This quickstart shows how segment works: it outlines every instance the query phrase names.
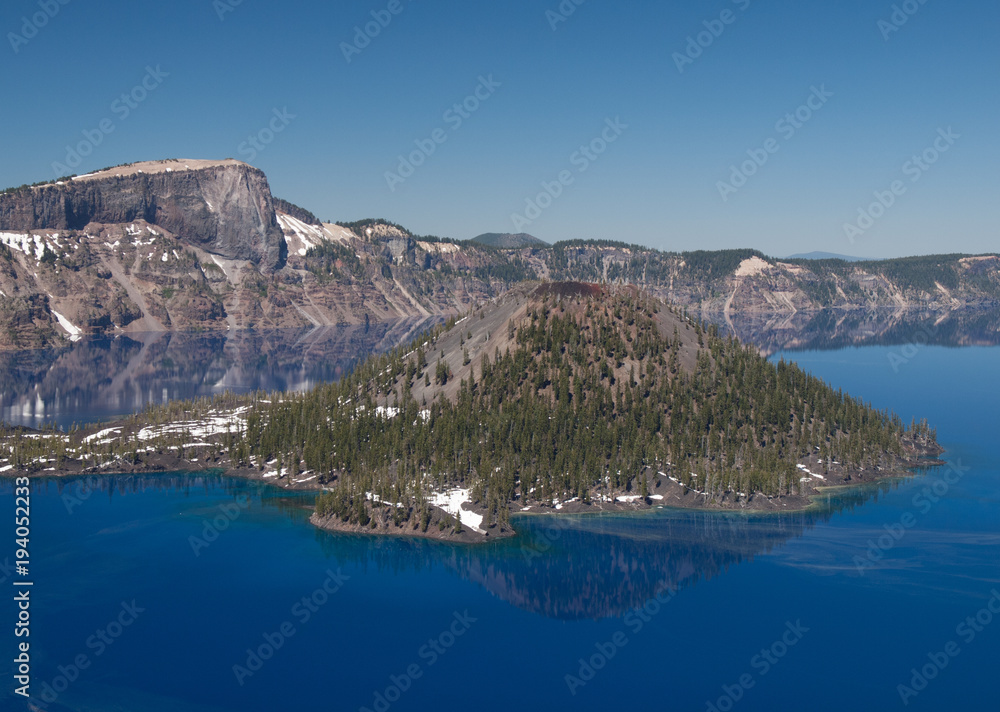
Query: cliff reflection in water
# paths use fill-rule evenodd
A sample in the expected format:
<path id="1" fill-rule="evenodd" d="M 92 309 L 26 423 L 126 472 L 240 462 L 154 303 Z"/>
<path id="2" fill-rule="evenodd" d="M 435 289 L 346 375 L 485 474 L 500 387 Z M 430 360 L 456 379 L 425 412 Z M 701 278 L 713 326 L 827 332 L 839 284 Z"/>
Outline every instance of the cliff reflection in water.
<path id="1" fill-rule="evenodd" d="M 735 334 L 742 342 L 756 344 L 765 357 L 781 351 L 831 350 L 854 346 L 899 346 L 914 345 L 963 346 L 994 346 L 1000 344 L 1000 309 L 962 309 L 950 311 L 918 310 L 897 310 L 883 309 L 828 310 L 787 314 L 757 314 L 705 315 L 708 320 L 718 324 L 727 333 Z"/>
<path id="2" fill-rule="evenodd" d="M 410 340 L 441 321 L 435 318 L 405 320 L 378 324 L 321 328 L 308 331 L 137 334 L 83 340 L 66 349 L 0 353 L 0 420 L 33 428 L 52 421 L 62 427 L 125 415 L 152 403 L 212 395 L 226 391 L 245 392 L 256 390 L 306 390 L 320 383 L 338 380 L 368 354 L 387 351 Z"/>
<path id="3" fill-rule="evenodd" d="M 305 390 L 319 383 L 338 380 L 369 354 L 387 351 L 408 341 L 441 321 L 438 317 L 354 326 L 320 328 L 308 331 L 134 334 L 110 338 L 85 339 L 65 349 L 0 353 L 0 421 L 35 427 L 52 421 L 63 427 L 128 414 L 148 404 L 215 394 L 225 391 L 278 390 Z M 948 312 L 873 310 L 802 312 L 790 315 L 731 315 L 728 321 L 721 315 L 709 316 L 745 342 L 756 344 L 766 356 L 781 351 L 842 348 L 846 346 L 929 344 L 951 346 L 1000 345 L 1000 311 L 963 310 Z"/>

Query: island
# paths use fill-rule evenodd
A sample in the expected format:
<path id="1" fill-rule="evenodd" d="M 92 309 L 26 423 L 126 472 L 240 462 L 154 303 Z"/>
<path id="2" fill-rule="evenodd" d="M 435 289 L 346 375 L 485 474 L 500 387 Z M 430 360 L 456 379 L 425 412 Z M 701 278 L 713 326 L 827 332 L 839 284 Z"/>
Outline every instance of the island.
<path id="1" fill-rule="evenodd" d="M 7 428 L 0 432 L 0 473 L 31 476 L 221 469 L 230 474 L 317 493 L 312 523 L 328 530 L 427 537 L 471 542 L 512 535 L 511 515 L 645 510 L 665 506 L 724 510 L 785 511 L 807 508 L 823 489 L 907 476 L 915 468 L 940 464 L 935 432 L 925 420 L 905 425 L 897 415 L 876 409 L 785 362 L 771 363 L 752 348 L 634 286 L 565 282 L 533 282 L 520 285 L 387 354 L 372 356 L 345 378 L 304 393 L 233 394 L 150 407 L 119 422 L 67 432 Z"/>

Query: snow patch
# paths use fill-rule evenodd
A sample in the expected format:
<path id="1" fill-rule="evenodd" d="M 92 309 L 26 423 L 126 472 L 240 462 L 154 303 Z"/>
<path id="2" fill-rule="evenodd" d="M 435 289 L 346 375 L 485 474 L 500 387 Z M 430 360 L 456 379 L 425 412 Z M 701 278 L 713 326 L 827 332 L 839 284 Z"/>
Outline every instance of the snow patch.
<path id="1" fill-rule="evenodd" d="M 193 440 L 199 440 L 216 435 L 220 435 L 230 432 L 243 432 L 246 428 L 246 421 L 244 414 L 249 408 L 244 407 L 235 411 L 224 413 L 214 413 L 201 420 L 193 421 L 179 422 L 158 426 L 143 428 L 138 435 L 139 439 L 144 441 L 167 435 L 187 435 Z"/>
<path id="2" fill-rule="evenodd" d="M 375 503 L 376 504 L 384 504 L 398 508 L 404 508 L 404 505 L 401 503 L 383 502 L 382 498 L 377 494 L 369 492 L 365 492 L 366 499 Z"/>
<path id="3" fill-rule="evenodd" d="M 290 242 L 287 238 L 287 233 L 291 233 L 292 241 L 296 244 L 289 244 L 289 249 L 294 251 L 301 256 L 305 256 L 309 250 L 318 246 L 329 239 L 328 232 L 321 227 L 310 225 L 284 213 L 277 213 L 278 223 L 286 234 L 286 242 Z"/>
<path id="4" fill-rule="evenodd" d="M 90 443 L 96 441 L 102 441 L 98 444 L 106 444 L 110 442 L 110 439 L 105 439 L 114 434 L 118 434 L 121 432 L 121 428 L 118 427 L 114 428 L 110 428 L 99 431 L 99 432 L 83 438 L 83 443 Z"/>
<path id="5" fill-rule="evenodd" d="M 78 339 L 83 332 L 57 311 L 51 310 L 61 327 L 69 334 L 72 339 Z"/>
<path id="6" fill-rule="evenodd" d="M 639 500 L 645 499 L 640 495 L 624 495 L 620 496 L 615 496 L 615 502 L 633 503 Z"/>
<path id="7" fill-rule="evenodd" d="M 811 472 L 805 465 L 799 464 L 798 463 L 797 468 L 804 472 L 811 477 L 815 477 L 821 480 L 825 480 L 825 477 L 816 473 Z M 805 481 L 810 478 L 801 478 L 800 481 Z"/>
<path id="8" fill-rule="evenodd" d="M 471 489 L 454 489 L 443 493 L 434 493 L 428 502 L 432 505 L 441 509 L 455 517 L 459 518 L 463 526 L 470 528 L 479 533 L 486 533 L 480 527 L 484 517 L 476 513 L 462 509 L 461 505 L 471 501 Z"/>

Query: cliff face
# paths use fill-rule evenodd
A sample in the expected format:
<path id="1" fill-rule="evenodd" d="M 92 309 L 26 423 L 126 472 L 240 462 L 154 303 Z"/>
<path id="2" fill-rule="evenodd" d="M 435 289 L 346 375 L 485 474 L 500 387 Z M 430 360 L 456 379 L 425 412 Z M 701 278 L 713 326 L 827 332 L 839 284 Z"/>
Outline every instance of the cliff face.
<path id="1" fill-rule="evenodd" d="M 0 194 L 0 351 L 58 344 L 65 338 L 90 333 L 291 328 L 367 323 L 462 313 L 526 280 L 565 280 L 636 285 L 665 300 L 708 315 L 723 314 L 728 325 L 736 314 L 768 314 L 881 308 L 943 310 L 1000 305 L 1000 257 L 948 255 L 864 263 L 769 259 L 755 250 L 673 253 L 613 242 L 578 242 L 500 249 L 470 241 L 458 243 L 418 237 L 399 226 L 377 219 L 342 225 L 323 223 L 305 209 L 273 198 L 263 172 L 229 158 L 223 161 L 171 160 L 125 165 L 50 185 L 25 187 Z"/>
<path id="2" fill-rule="evenodd" d="M 248 165 L 233 161 L 187 170 L 183 161 L 176 161 L 173 168 L 165 162 L 146 164 L 149 170 L 108 171 L 64 182 L 0 195 L 0 230 L 23 232 L 45 229 L 65 231 L 82 231 L 92 224 L 129 224 L 140 220 L 163 228 L 187 243 L 224 258 L 251 262 L 263 272 L 272 272 L 284 265 L 287 252 L 282 232 L 278 225 L 267 179 L 262 172 Z"/>
<path id="3" fill-rule="evenodd" d="M 968 308 L 994 308 L 1000 305 L 1000 255 L 965 256 L 943 255 L 851 263 L 834 260 L 774 260 L 754 250 L 673 253 L 622 244 L 579 241 L 555 245 L 552 249 L 524 249 L 516 251 L 528 268 L 544 278 L 584 280 L 637 285 L 666 301 L 710 314 L 790 314 L 800 311 L 871 309 L 879 308 L 949 310 Z"/>

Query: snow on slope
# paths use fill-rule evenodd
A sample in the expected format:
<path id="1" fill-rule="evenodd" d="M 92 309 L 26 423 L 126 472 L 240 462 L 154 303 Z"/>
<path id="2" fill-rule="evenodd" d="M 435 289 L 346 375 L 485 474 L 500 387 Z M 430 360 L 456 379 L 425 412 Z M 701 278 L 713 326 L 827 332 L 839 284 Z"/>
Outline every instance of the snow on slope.
<path id="1" fill-rule="evenodd" d="M 164 425 L 143 428 L 138 435 L 139 440 L 144 441 L 167 435 L 185 435 L 195 439 L 201 439 L 230 432 L 246 432 L 246 413 L 249 407 L 242 407 L 233 411 L 212 411 L 208 417 L 195 421 L 176 422 Z"/>
<path id="2" fill-rule="evenodd" d="M 81 334 L 83 333 L 82 330 L 74 325 L 60 313 L 52 309 L 51 312 L 56 318 L 61 327 L 69 334 L 71 340 L 75 341 L 79 339 Z"/>
<path id="3" fill-rule="evenodd" d="M 278 212 L 277 217 L 280 226 L 285 234 L 289 251 L 304 257 L 309 250 L 330 239 L 329 235 L 325 229 L 321 227 L 307 224 L 289 215 Z"/>
<path id="4" fill-rule="evenodd" d="M 442 509 L 453 516 L 459 518 L 463 526 L 470 528 L 479 533 L 485 533 L 480 527 L 483 521 L 483 515 L 462 509 L 461 505 L 471 501 L 471 489 L 454 489 L 443 493 L 434 493 L 429 501 L 431 505 Z"/>
<path id="5" fill-rule="evenodd" d="M 35 234 L 14 233 L 0 232 L 0 242 L 9 248 L 15 250 L 19 250 L 29 257 L 33 254 L 36 261 L 40 261 L 46 249 L 56 252 L 56 247 L 61 247 L 58 241 L 58 235 L 54 234 L 47 237 Z"/>

